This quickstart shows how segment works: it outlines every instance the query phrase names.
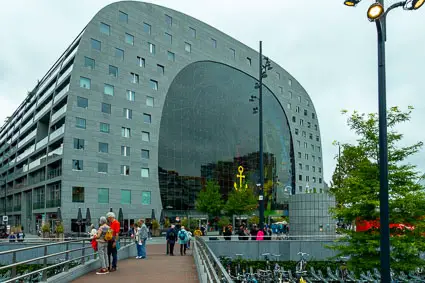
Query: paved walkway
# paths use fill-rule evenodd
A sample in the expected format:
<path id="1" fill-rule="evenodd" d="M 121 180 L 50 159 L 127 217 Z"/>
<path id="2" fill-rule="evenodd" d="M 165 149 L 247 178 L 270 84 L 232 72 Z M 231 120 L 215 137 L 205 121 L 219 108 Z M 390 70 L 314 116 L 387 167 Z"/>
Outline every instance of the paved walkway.
<path id="1" fill-rule="evenodd" d="M 121 282 L 140 281 L 152 283 L 161 282 L 186 283 L 199 283 L 196 267 L 190 250 L 188 250 L 186 256 L 179 256 L 179 245 L 177 244 L 175 248 L 175 256 L 167 256 L 165 253 L 166 248 L 165 244 L 147 244 L 147 251 L 148 259 L 132 259 L 122 260 L 118 262 L 118 267 L 117 271 L 106 275 L 96 275 L 95 271 L 88 274 L 72 282 L 79 283 L 100 282 L 104 283 L 115 282 L 113 283 Z"/>

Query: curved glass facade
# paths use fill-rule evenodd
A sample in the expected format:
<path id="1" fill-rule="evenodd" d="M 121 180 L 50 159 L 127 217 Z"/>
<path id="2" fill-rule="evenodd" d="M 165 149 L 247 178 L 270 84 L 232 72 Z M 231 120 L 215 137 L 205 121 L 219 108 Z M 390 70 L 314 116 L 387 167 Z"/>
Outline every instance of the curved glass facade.
<path id="1" fill-rule="evenodd" d="M 255 79 L 238 70 L 223 64 L 212 62 L 196 62 L 185 67 L 175 78 L 168 91 L 163 109 L 159 135 L 159 178 L 161 198 L 163 207 L 168 210 L 194 210 L 196 196 L 207 180 L 217 180 L 224 199 L 233 188 L 233 184 L 236 180 L 237 169 L 239 165 L 243 166 L 247 181 L 254 187 L 258 183 L 259 143 L 258 114 L 253 115 L 253 107 L 258 106 L 258 101 L 249 102 L 250 95 L 258 95 L 258 90 L 254 89 Z M 294 186 L 293 150 L 287 118 L 279 102 L 267 88 L 263 88 L 264 148 L 265 182 L 270 187 L 267 202 L 270 208 L 279 208 L 285 188 Z"/>

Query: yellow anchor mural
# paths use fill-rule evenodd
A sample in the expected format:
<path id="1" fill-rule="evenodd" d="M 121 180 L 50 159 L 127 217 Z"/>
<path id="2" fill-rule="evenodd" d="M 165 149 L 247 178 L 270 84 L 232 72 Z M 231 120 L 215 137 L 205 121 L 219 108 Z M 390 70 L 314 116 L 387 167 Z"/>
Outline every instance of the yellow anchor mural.
<path id="1" fill-rule="evenodd" d="M 248 187 L 248 186 L 246 183 L 244 187 L 243 184 L 243 179 L 245 179 L 245 175 L 243 175 L 244 170 L 243 166 L 239 166 L 238 169 L 239 174 L 236 175 L 237 178 L 239 178 L 239 188 L 238 186 L 235 181 L 234 183 L 234 187 L 236 191 L 249 188 Z"/>

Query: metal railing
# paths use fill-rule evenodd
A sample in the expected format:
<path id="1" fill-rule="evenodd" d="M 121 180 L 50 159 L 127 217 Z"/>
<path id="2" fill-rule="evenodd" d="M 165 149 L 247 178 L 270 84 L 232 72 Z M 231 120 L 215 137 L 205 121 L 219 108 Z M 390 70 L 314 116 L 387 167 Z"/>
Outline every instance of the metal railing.
<path id="1" fill-rule="evenodd" d="M 0 257 L 12 254 L 12 264 L 6 265 L 0 267 L 0 272 L 5 270 L 9 274 L 8 278 L 3 278 L 2 283 L 21 282 L 28 277 L 36 280 L 33 282 L 47 281 L 49 271 L 52 276 L 58 274 L 58 272 L 51 273 L 55 270 L 60 272 L 68 272 L 71 264 L 78 265 L 83 265 L 91 259 L 97 259 L 97 252 L 86 252 L 87 249 L 92 249 L 90 243 L 91 239 L 81 239 L 79 240 L 72 240 L 45 244 L 0 252 Z M 19 253 L 26 252 L 37 249 L 42 249 L 44 249 L 43 256 L 33 258 L 17 262 L 17 256 Z M 33 263 L 38 261 L 42 261 L 42 268 L 19 275 L 17 272 L 17 267 L 23 265 Z M 48 247 L 57 246 L 65 245 L 65 251 L 53 253 L 48 253 Z M 120 240 L 122 247 L 133 243 L 132 239 L 122 238 Z M 48 259 L 54 257 L 58 257 L 61 256 L 65 256 L 61 260 L 56 260 L 54 264 L 48 264 Z M 70 243 L 81 243 L 81 247 L 70 249 Z M 72 257 L 71 253 L 75 253 L 81 251 L 81 256 Z"/>
<path id="2" fill-rule="evenodd" d="M 198 271 L 201 278 L 201 282 L 216 283 L 232 283 L 234 282 L 226 271 L 222 265 L 220 261 L 214 254 L 205 242 L 202 237 L 196 237 L 193 244 L 194 252 L 194 256 L 196 257 L 196 261 L 198 265 Z"/>

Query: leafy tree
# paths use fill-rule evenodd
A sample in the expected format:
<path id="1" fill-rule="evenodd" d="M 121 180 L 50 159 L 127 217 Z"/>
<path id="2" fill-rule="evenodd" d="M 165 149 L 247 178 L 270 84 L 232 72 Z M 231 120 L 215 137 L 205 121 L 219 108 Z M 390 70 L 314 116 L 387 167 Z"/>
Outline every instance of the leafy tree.
<path id="1" fill-rule="evenodd" d="M 425 197 L 424 188 L 417 182 L 420 176 L 415 165 L 406 163 L 406 158 L 419 151 L 423 144 L 419 142 L 409 146 L 400 146 L 403 136 L 394 129 L 400 123 L 409 121 L 412 107 L 403 112 L 397 107 L 392 107 L 387 115 L 388 129 L 389 200 L 390 224 L 404 224 L 415 229 L 406 228 L 400 225 L 399 228 L 391 227 L 391 265 L 393 269 L 406 271 L 413 270 L 417 267 L 425 265 L 425 261 L 420 258 L 420 253 L 425 252 L 425 226 L 424 222 L 425 210 Z M 345 223 L 352 224 L 358 224 L 365 220 L 379 223 L 379 192 L 380 188 L 379 175 L 379 131 L 377 114 L 361 114 L 354 112 L 348 119 L 348 127 L 358 135 L 357 144 L 341 144 L 341 155 L 338 159 L 338 164 L 333 176 L 333 182 L 330 192 L 336 198 L 337 206 L 331 211 L 335 217 Z M 366 232 L 356 232 L 348 226 L 339 229 L 344 235 L 332 248 L 339 251 L 338 256 L 351 256 L 348 264 L 350 268 L 361 269 L 368 269 L 379 266 L 380 227 L 376 225 Z M 343 111 L 344 115 L 348 111 Z"/>
<path id="2" fill-rule="evenodd" d="M 206 186 L 200 192 L 196 200 L 195 204 L 196 210 L 207 214 L 210 216 L 216 216 L 220 215 L 222 208 L 223 210 L 224 203 L 221 196 L 220 191 L 220 186 L 214 181 L 207 181 Z"/>
<path id="3" fill-rule="evenodd" d="M 224 208 L 228 215 L 241 215 L 249 213 L 254 211 L 257 209 L 258 203 L 257 199 L 253 192 L 252 188 L 249 187 L 245 189 L 233 190 L 229 193 L 227 201 Z"/>

